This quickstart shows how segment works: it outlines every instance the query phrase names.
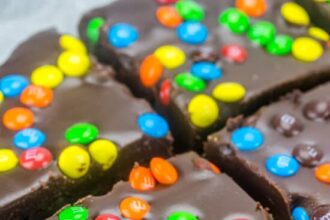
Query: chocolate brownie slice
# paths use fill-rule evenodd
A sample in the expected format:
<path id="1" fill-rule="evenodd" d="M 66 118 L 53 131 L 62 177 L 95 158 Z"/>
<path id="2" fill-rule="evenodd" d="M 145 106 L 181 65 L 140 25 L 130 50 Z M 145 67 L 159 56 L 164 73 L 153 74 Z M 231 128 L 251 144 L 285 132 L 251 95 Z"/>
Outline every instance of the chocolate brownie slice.
<path id="1" fill-rule="evenodd" d="M 50 219 L 75 219 L 74 217 L 80 215 L 82 220 L 93 219 L 101 220 L 110 219 L 112 220 L 125 218 L 134 219 L 168 219 L 215 220 L 219 219 L 226 220 L 242 219 L 249 220 L 261 220 L 271 219 L 270 216 L 263 207 L 252 199 L 225 174 L 219 174 L 218 168 L 204 159 L 200 157 L 195 153 L 190 152 L 170 158 L 168 161 L 158 158 L 152 158 L 150 165 L 151 169 L 137 165 L 132 169 L 129 182 L 121 182 L 115 185 L 112 191 L 104 196 L 96 197 L 87 197 L 78 201 L 74 205 L 65 207 Z M 156 182 L 167 175 L 173 178 L 173 169 L 176 174 L 177 178 L 175 182 L 165 185 Z M 172 168 L 171 172 L 168 166 L 160 176 L 155 167 L 162 163 L 165 163 Z M 149 183 L 150 188 L 147 189 L 142 187 L 143 183 Z M 148 181 L 142 181 L 146 179 L 141 177 L 148 177 Z M 149 176 L 149 171 L 153 176 Z M 131 206 L 128 204 L 136 204 Z"/>
<path id="2" fill-rule="evenodd" d="M 135 161 L 146 164 L 152 156 L 169 156 L 171 149 L 171 137 L 168 131 L 167 122 L 161 117 L 155 114 L 147 102 L 134 98 L 126 88 L 111 78 L 114 73 L 112 69 L 98 64 L 89 57 L 83 44 L 76 38 L 66 35 L 60 35 L 54 31 L 46 31 L 38 34 L 20 45 L 0 68 L 1 77 L 0 86 L 2 102 L 0 109 L 2 121 L 0 128 L 1 132 L 0 137 L 1 142 L 0 155 L 0 180 L 1 184 L 0 193 L 0 213 L 1 219 L 44 219 L 69 201 L 73 201 L 85 195 L 104 192 L 109 190 L 115 182 L 126 177 Z"/>
<path id="3" fill-rule="evenodd" d="M 261 106 L 296 88 L 306 89 L 330 79 L 329 49 L 324 49 L 326 43 L 320 39 L 316 40 L 307 35 L 307 27 L 293 24 L 283 18 L 281 8 L 292 1 L 283 0 L 253 1 L 261 3 L 251 7 L 244 1 L 217 1 L 211 0 L 189 1 L 162 1 L 140 0 L 121 0 L 91 11 L 85 15 L 81 21 L 79 29 L 82 39 L 97 56 L 101 62 L 112 64 L 117 71 L 117 78 L 128 85 L 137 95 L 145 97 L 155 104 L 157 110 L 168 118 L 178 146 L 197 149 L 208 134 L 222 127 L 230 116 L 253 112 Z M 289 4 L 288 15 L 292 14 L 292 8 Z"/>
<path id="4" fill-rule="evenodd" d="M 329 118 L 330 114 L 330 104 L 328 95 L 330 91 L 330 84 L 326 84 L 302 94 L 297 92 L 285 97 L 280 101 L 262 109 L 252 116 L 246 118 L 240 117 L 230 120 L 225 129 L 209 136 L 205 149 L 206 157 L 220 166 L 242 185 L 247 187 L 245 189 L 270 208 L 278 219 L 290 219 L 291 211 L 295 219 L 308 219 L 315 220 L 328 219 L 330 215 L 330 154 L 328 144 L 328 134 L 330 130 Z"/>

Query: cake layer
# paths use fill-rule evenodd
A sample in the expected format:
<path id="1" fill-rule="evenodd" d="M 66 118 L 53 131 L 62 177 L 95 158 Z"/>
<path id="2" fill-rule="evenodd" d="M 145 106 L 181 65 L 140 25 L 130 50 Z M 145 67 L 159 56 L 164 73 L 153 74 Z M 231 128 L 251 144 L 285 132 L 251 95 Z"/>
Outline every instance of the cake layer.
<path id="1" fill-rule="evenodd" d="M 1 78 L 0 84 L 2 101 L 0 111 L 2 122 L 0 126 L 1 133 L 0 138 L 1 145 L 0 152 L 0 180 L 1 184 L 0 193 L 0 213 L 1 219 L 43 219 L 68 202 L 73 201 L 87 194 L 101 193 L 109 190 L 115 182 L 126 177 L 135 161 L 142 163 L 148 162 L 151 157 L 158 156 L 166 157 L 170 155 L 172 140 L 168 130 L 167 122 L 161 117 L 155 114 L 147 102 L 134 98 L 126 88 L 112 79 L 114 73 L 112 69 L 98 64 L 86 54 L 86 49 L 80 41 L 68 35 L 60 35 L 54 31 L 45 31 L 34 36 L 20 45 L 0 68 Z"/>
<path id="2" fill-rule="evenodd" d="M 330 114 L 330 104 L 328 95 L 330 91 L 330 84 L 326 84 L 305 93 L 293 93 L 280 101 L 262 109 L 252 116 L 246 118 L 240 117 L 230 120 L 225 129 L 209 136 L 205 149 L 207 158 L 219 165 L 250 192 L 256 198 L 262 199 L 263 204 L 269 206 L 278 219 L 290 219 L 291 210 L 295 219 L 309 219 L 313 220 L 328 219 L 330 215 L 330 164 L 330 151 L 328 145 L 328 134 L 330 130 L 329 118 Z"/>
<path id="3" fill-rule="evenodd" d="M 84 220 L 91 219 L 126 219 L 183 219 L 214 220 L 219 219 L 228 220 L 241 219 L 252 220 L 270 219 L 270 216 L 263 207 L 252 199 L 225 174 L 219 174 L 219 170 L 206 160 L 200 157 L 195 153 L 190 152 L 170 158 L 167 162 L 159 158 L 152 158 L 150 165 L 150 169 L 136 165 L 131 172 L 129 182 L 121 182 L 115 185 L 112 191 L 104 196 L 96 197 L 87 197 L 78 201 L 74 205 L 65 207 L 50 219 L 75 219 L 74 216 L 80 214 Z M 156 182 L 166 176 L 173 177 L 173 173 L 167 166 L 159 176 L 156 168 L 158 164 L 169 163 L 168 166 L 172 167 L 177 175 L 177 179 L 173 182 L 164 185 Z M 138 204 L 130 209 L 124 204 L 130 200 Z M 141 187 L 144 183 L 154 186 L 143 192 Z M 152 172 L 153 176 L 149 177 L 149 181 L 143 182 L 148 176 L 148 172 Z M 81 210 L 75 213 L 72 210 Z"/>
<path id="4" fill-rule="evenodd" d="M 305 10 L 288 0 L 253 1 L 261 3 L 250 8 L 245 1 L 216 1 L 212 0 L 188 1 L 161 1 L 139 0 L 133 2 L 129 0 L 121 0 L 87 13 L 81 21 L 79 29 L 81 37 L 102 62 L 113 65 L 117 72 L 116 78 L 128 85 L 136 95 L 143 97 L 154 103 L 157 109 L 169 119 L 178 146 L 197 149 L 208 134 L 223 126 L 228 117 L 244 113 L 250 113 L 263 105 L 296 88 L 306 89 L 330 79 L 329 49 L 324 49 L 325 42 L 319 39 L 319 32 L 313 35 L 317 40 L 307 34 L 310 20 Z M 285 5 L 286 10 L 282 10 Z"/>

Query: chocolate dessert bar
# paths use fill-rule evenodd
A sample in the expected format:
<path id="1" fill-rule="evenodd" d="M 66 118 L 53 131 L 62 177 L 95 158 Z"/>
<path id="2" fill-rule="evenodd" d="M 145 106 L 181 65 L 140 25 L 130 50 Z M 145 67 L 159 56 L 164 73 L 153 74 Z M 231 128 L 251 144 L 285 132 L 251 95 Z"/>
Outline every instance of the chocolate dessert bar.
<path id="1" fill-rule="evenodd" d="M 270 216 L 263 207 L 252 199 L 225 174 L 220 174 L 218 168 L 206 160 L 200 157 L 195 153 L 190 152 L 170 158 L 168 161 L 160 158 L 153 158 L 150 163 L 150 168 L 144 167 L 137 165 L 133 168 L 130 174 L 129 182 L 121 182 L 115 185 L 112 191 L 103 196 L 95 197 L 87 197 L 70 206 L 65 207 L 50 219 L 53 220 L 76 219 L 75 217 L 79 215 L 81 220 L 93 219 L 100 220 L 139 219 L 149 219 L 158 220 L 162 219 L 173 220 L 177 219 L 202 220 L 235 220 L 239 219 L 250 220 L 262 220 L 271 219 Z M 165 176 L 170 177 L 166 179 L 173 181 L 166 184 L 163 181 Z M 161 170 L 165 172 L 158 173 Z"/>
<path id="2" fill-rule="evenodd" d="M 306 89 L 330 79 L 329 49 L 325 46 L 330 37 L 324 30 L 313 28 L 313 32 L 308 31 L 312 26 L 308 13 L 296 3 L 286 0 L 259 0 L 249 5 L 251 1 L 239 0 L 224 1 L 204 0 L 195 1 L 187 0 L 134 0 L 120 0 L 87 13 L 81 21 L 79 29 L 82 38 L 90 50 L 98 57 L 101 62 L 113 65 L 117 72 L 116 78 L 129 86 L 135 95 L 146 98 L 154 104 L 159 112 L 168 118 L 178 146 L 197 149 L 207 135 L 223 126 L 229 117 L 244 113 L 250 113 L 267 103 L 296 88 Z"/>
<path id="3" fill-rule="evenodd" d="M 153 111 L 147 102 L 134 98 L 126 87 L 113 80 L 113 70 L 97 63 L 86 53 L 86 49 L 80 40 L 68 35 L 60 35 L 53 30 L 49 30 L 36 35 L 20 45 L 0 68 L 0 94 L 1 102 L 0 113 L 2 118 L 0 140 L 1 144 L 0 151 L 0 218 L 8 220 L 15 219 L 45 219 L 68 202 L 73 201 L 85 195 L 107 191 L 111 188 L 114 183 L 126 177 L 135 161 L 146 163 L 154 156 L 169 157 L 172 139 L 170 135 L 167 122 Z"/>
<path id="4" fill-rule="evenodd" d="M 209 136 L 205 147 L 206 157 L 221 167 L 224 171 L 228 173 L 249 192 L 264 205 L 269 206 L 276 219 L 290 219 L 291 212 L 295 219 L 325 220 L 330 218 L 330 155 L 328 137 L 330 129 L 330 102 L 329 98 L 330 84 L 326 84 L 302 94 L 295 92 L 285 97 L 280 101 L 262 109 L 255 114 L 247 118 L 239 117 L 229 120 L 227 126 L 222 130 Z"/>

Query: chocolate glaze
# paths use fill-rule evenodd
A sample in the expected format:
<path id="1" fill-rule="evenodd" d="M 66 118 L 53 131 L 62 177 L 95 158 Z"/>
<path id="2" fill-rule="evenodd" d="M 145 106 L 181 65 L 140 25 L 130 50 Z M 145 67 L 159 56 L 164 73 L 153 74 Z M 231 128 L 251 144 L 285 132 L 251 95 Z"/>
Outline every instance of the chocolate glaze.
<path id="1" fill-rule="evenodd" d="M 0 213 L 1 219 L 42 219 L 69 201 L 73 201 L 82 196 L 92 193 L 99 193 L 109 190 L 114 182 L 125 177 L 135 161 L 147 162 L 153 155 L 169 156 L 171 140 L 170 136 L 159 140 L 148 137 L 141 132 L 137 124 L 137 119 L 140 114 L 153 111 L 145 101 L 134 98 L 127 89 L 112 79 L 113 71 L 94 62 L 88 74 L 85 78 L 65 78 L 61 85 L 54 89 L 54 99 L 52 105 L 43 109 L 31 108 L 35 115 L 35 122 L 33 126 L 42 130 L 47 136 L 44 146 L 52 152 L 55 160 L 52 165 L 45 169 L 38 171 L 28 171 L 19 166 L 11 171 L 0 174 L 1 187 L 0 192 Z M 64 136 L 65 130 L 73 124 L 80 122 L 89 122 L 95 124 L 100 129 L 100 138 L 110 139 L 118 145 L 119 156 L 115 164 L 110 170 L 105 172 L 94 162 L 91 169 L 85 177 L 77 180 L 71 180 L 65 177 L 57 168 L 56 159 L 62 149 L 69 145 L 65 140 Z M 49 64 L 56 64 L 56 60 L 61 51 L 59 43 L 59 34 L 52 30 L 37 34 L 17 48 L 0 69 L 1 76 L 14 73 L 24 75 L 29 78 L 32 70 L 39 66 Z M 15 132 L 7 130 L 1 122 L 0 127 L 0 140 L 2 148 L 12 148 L 18 155 L 22 152 L 13 146 L 12 140 Z M 3 115 L 6 110 L 13 107 L 23 106 L 17 97 L 13 99 L 7 99 L 1 104 L 0 115 Z"/>
<path id="2" fill-rule="evenodd" d="M 196 166 L 196 160 L 201 159 L 196 153 L 192 152 L 176 156 L 168 160 L 177 168 L 179 175 L 179 180 L 174 185 L 168 186 L 157 186 L 155 190 L 144 192 L 138 192 L 132 189 L 129 183 L 123 182 L 116 184 L 111 192 L 104 196 L 98 197 L 88 197 L 77 202 L 76 204 L 82 205 L 88 208 L 89 212 L 89 219 L 95 219 L 97 215 L 104 213 L 110 213 L 121 217 L 118 206 L 121 200 L 129 196 L 135 196 L 146 200 L 151 206 L 151 212 L 143 219 L 166 219 L 173 211 L 186 211 L 197 216 L 199 220 L 205 219 L 210 220 L 226 219 L 230 216 L 243 217 L 256 220 L 262 220 L 270 219 L 270 216 L 262 206 L 253 200 L 241 189 L 225 174 L 216 174 L 209 170 Z M 55 214 L 51 219 L 57 219 Z"/>
<path id="3" fill-rule="evenodd" d="M 297 206 L 303 206 L 308 212 L 311 217 L 320 205 L 330 205 L 330 185 L 322 182 L 318 181 L 314 175 L 314 167 L 330 161 L 330 152 L 328 138 L 328 133 L 330 129 L 330 123 L 328 119 L 322 121 L 316 120 L 311 120 L 305 117 L 303 109 L 308 103 L 318 101 L 329 101 L 330 84 L 325 84 L 300 96 L 300 104 L 297 104 L 288 99 L 276 103 L 262 109 L 258 113 L 256 123 L 253 125 L 263 133 L 264 137 L 264 142 L 261 148 L 253 152 L 241 152 L 235 149 L 230 140 L 232 131 L 225 128 L 217 133 L 209 136 L 205 149 L 207 158 L 216 163 L 231 174 L 239 182 L 245 185 L 247 190 L 257 198 L 264 198 L 263 202 L 270 207 L 278 219 L 290 219 L 290 209 Z M 285 178 L 276 176 L 266 171 L 265 162 L 267 158 L 276 153 L 282 153 L 295 156 L 301 165 L 299 170 L 295 176 Z M 273 128 L 270 122 L 276 114 L 292 114 L 304 124 L 304 128 L 299 134 L 289 137 L 285 136 Z M 228 155 L 224 154 L 224 146 L 229 147 L 233 154 Z M 305 151 L 312 151 L 312 154 L 308 155 Z"/>
<path id="4" fill-rule="evenodd" d="M 166 28 L 159 24 L 155 17 L 155 12 L 158 6 L 156 1 L 144 0 L 137 0 L 133 2 L 129 0 L 120 0 L 112 3 L 107 6 L 93 10 L 84 16 L 80 23 L 79 31 L 82 38 L 96 54 L 101 62 L 112 64 L 117 71 L 117 78 L 128 85 L 136 95 L 145 97 L 152 102 L 156 101 L 156 108 L 162 113 L 167 116 L 172 124 L 172 130 L 179 145 L 189 148 L 197 148 L 206 135 L 223 126 L 228 117 L 244 113 L 251 113 L 262 105 L 271 101 L 295 88 L 306 89 L 330 79 L 330 65 L 329 60 L 330 52 L 326 51 L 322 58 L 313 63 L 305 63 L 297 60 L 291 56 L 279 57 L 270 55 L 262 49 L 255 45 L 244 36 L 234 35 L 225 28 L 218 25 L 218 14 L 229 7 L 234 6 L 234 1 L 225 1 L 203 0 L 197 1 L 206 9 L 206 17 L 203 22 L 209 29 L 209 38 L 203 46 L 213 48 L 215 53 L 219 53 L 220 48 L 226 44 L 236 44 L 246 47 L 248 54 L 248 60 L 242 64 L 235 64 L 224 61 L 219 63 L 224 71 L 221 79 L 208 82 L 208 86 L 204 92 L 210 95 L 213 88 L 220 82 L 232 81 L 241 83 L 248 90 L 244 99 L 238 103 L 231 104 L 219 102 L 220 110 L 220 117 L 214 125 L 206 129 L 197 128 L 190 123 L 186 108 L 194 93 L 185 91 L 174 83 L 172 85 L 170 105 L 164 106 L 157 101 L 159 85 L 149 89 L 143 87 L 139 79 L 138 68 L 143 58 L 160 46 L 168 44 L 178 46 L 186 52 L 187 60 L 185 64 L 176 70 L 167 70 L 163 78 L 171 78 L 176 74 L 190 70 L 192 62 L 189 55 L 201 46 L 190 46 L 179 41 L 175 30 Z M 140 36 L 139 40 L 130 47 L 123 49 L 114 48 L 108 43 L 107 34 L 110 26 L 119 22 L 128 22 L 138 29 Z M 268 9 L 265 15 L 256 20 L 270 20 L 277 28 L 277 34 L 287 34 L 294 37 L 305 35 L 307 29 L 287 24 L 281 16 L 280 7 L 286 0 L 267 0 Z M 103 17 L 107 23 L 102 27 L 98 44 L 94 46 L 89 43 L 86 34 L 86 27 L 89 20 L 96 16 Z"/>

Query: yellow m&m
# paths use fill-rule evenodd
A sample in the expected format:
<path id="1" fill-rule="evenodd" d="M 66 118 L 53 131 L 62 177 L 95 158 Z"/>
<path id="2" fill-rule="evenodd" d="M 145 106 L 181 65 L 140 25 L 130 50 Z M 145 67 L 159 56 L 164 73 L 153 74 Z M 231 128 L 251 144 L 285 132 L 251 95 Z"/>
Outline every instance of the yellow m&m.
<path id="1" fill-rule="evenodd" d="M 320 28 L 316 27 L 310 27 L 308 30 L 308 34 L 313 37 L 315 38 L 326 42 L 329 41 L 330 38 L 328 33 L 324 30 Z"/>
<path id="2" fill-rule="evenodd" d="M 241 84 L 233 82 L 224 82 L 226 83 L 221 83 L 219 84 L 213 89 L 212 94 L 214 97 L 220 101 L 229 103 L 236 102 L 240 101 L 245 95 L 246 91 L 244 87 Z"/>
<path id="3" fill-rule="evenodd" d="M 318 59 L 322 56 L 323 52 L 323 48 L 320 43 L 313 39 L 306 37 L 298 37 L 294 42 L 292 48 L 292 53 L 295 58 L 302 61 L 307 62 L 312 62 Z"/>
<path id="4" fill-rule="evenodd" d="M 174 46 L 168 45 L 164 46 L 162 46 L 157 49 L 154 53 L 154 54 L 165 68 L 169 69 L 173 69 L 177 68 L 182 65 L 183 65 L 186 59 L 185 53 L 179 48 Z"/>
<path id="5" fill-rule="evenodd" d="M 59 40 L 60 46 L 65 50 L 67 50 L 75 52 L 87 54 L 87 50 L 83 43 L 78 39 L 70 35 L 62 35 Z"/>
<path id="6" fill-rule="evenodd" d="M 283 18 L 288 22 L 297 25 L 306 26 L 310 24 L 310 18 L 308 14 L 305 9 L 296 3 L 292 2 L 288 2 L 284 3 L 281 9 L 281 11 Z"/>
<path id="7" fill-rule="evenodd" d="M 63 71 L 65 75 L 73 77 L 78 77 L 82 76 L 86 74 L 90 66 L 90 60 L 87 54 L 80 53 L 71 51 L 63 51 L 58 58 L 57 63 L 58 67 Z"/>
<path id="8" fill-rule="evenodd" d="M 113 163 L 116 161 L 118 154 L 116 145 L 112 142 L 108 140 L 97 140 L 95 141 L 89 145 L 89 151 L 91 155 L 91 156 L 97 163 L 101 164 L 103 169 L 106 170 L 112 167 Z"/>
<path id="9" fill-rule="evenodd" d="M 45 65 L 35 69 L 32 73 L 31 78 L 32 83 L 36 85 L 43 86 L 49 88 L 54 88 L 58 86 L 63 80 L 63 73 L 55 66 L 49 65 Z"/>
<path id="10" fill-rule="evenodd" d="M 17 163 L 18 163 L 18 159 L 16 155 L 12 150 L 8 149 L 0 149 L 0 172 L 3 172 L 8 171 L 16 167 Z"/>
<path id="11" fill-rule="evenodd" d="M 193 97 L 188 106 L 188 111 L 190 118 L 191 123 L 197 127 L 204 128 L 211 126 L 218 118 L 219 116 L 219 108 L 216 102 L 210 97 L 206 95 L 201 94 L 194 97 Z"/>
<path id="12" fill-rule="evenodd" d="M 88 171 L 90 166 L 90 157 L 87 151 L 83 149 L 83 148 L 76 145 L 71 145 L 63 150 L 60 155 L 58 159 L 58 164 L 59 168 L 63 173 L 64 174 L 70 178 L 75 179 L 77 179 L 84 176 Z"/>
<path id="13" fill-rule="evenodd" d="M 0 90 L 0 105 L 4 100 L 4 96 L 2 92 Z"/>

